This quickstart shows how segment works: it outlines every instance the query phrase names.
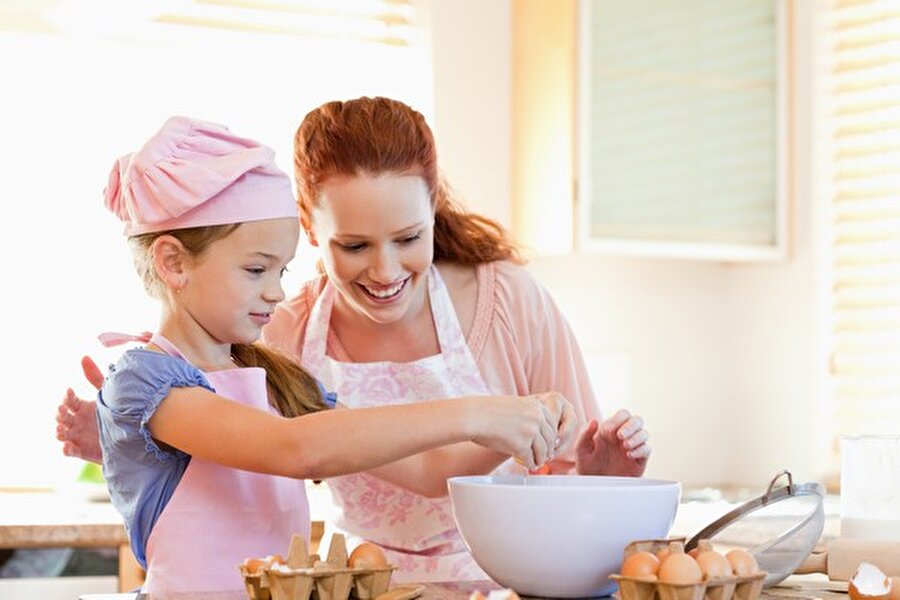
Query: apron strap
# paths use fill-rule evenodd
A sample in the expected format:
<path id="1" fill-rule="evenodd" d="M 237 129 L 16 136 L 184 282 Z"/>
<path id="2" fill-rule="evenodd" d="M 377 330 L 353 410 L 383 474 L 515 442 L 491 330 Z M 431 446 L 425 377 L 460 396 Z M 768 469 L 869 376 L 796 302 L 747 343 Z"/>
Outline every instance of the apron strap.
<path id="1" fill-rule="evenodd" d="M 157 346 L 167 354 L 186 360 L 186 358 L 180 350 L 171 342 L 160 333 L 153 333 L 144 331 L 140 334 L 130 334 L 118 332 L 106 332 L 102 333 L 97 337 L 104 347 L 112 347 L 130 342 L 147 343 L 151 343 Z"/>
<path id="2" fill-rule="evenodd" d="M 153 334 L 146 331 L 136 335 L 117 332 L 107 332 L 101 333 L 98 337 L 99 340 L 104 347 L 112 347 L 130 342 L 149 343 Z"/>

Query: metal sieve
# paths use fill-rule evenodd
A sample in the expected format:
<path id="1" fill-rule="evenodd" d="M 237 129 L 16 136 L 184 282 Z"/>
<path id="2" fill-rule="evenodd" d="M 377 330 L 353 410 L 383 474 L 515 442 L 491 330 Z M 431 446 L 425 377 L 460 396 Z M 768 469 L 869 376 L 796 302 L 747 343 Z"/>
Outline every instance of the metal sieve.
<path id="1" fill-rule="evenodd" d="M 763 587 L 769 587 L 777 584 L 794 572 L 813 550 L 822 533 L 825 523 L 824 504 L 825 490 L 819 483 L 793 484 L 791 472 L 781 471 L 773 478 L 764 494 L 749 501 L 727 513 L 702 530 L 685 544 L 686 551 L 693 549 L 701 539 L 707 539 L 720 546 L 745 549 L 754 555 L 761 569 L 768 573 Z M 775 488 L 776 484 L 783 476 L 787 476 L 787 485 Z"/>

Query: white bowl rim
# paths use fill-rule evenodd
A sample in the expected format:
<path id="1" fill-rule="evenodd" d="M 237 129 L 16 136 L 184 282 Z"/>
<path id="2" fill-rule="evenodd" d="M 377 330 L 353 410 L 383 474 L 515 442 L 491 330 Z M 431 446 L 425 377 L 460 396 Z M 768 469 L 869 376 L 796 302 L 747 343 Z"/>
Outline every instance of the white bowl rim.
<path id="1" fill-rule="evenodd" d="M 574 489 L 633 490 L 651 490 L 655 489 L 680 488 L 682 484 L 678 481 L 638 477 L 616 476 L 573 475 L 528 475 L 527 480 L 533 480 L 546 481 L 552 479 L 578 480 L 603 482 L 609 485 L 574 485 L 570 484 L 563 486 L 541 485 L 523 485 L 526 479 L 526 475 L 503 474 L 505 475 L 487 475 L 459 476 L 448 478 L 448 485 L 469 486 L 479 487 L 484 486 L 512 488 L 526 488 L 532 490 Z"/>

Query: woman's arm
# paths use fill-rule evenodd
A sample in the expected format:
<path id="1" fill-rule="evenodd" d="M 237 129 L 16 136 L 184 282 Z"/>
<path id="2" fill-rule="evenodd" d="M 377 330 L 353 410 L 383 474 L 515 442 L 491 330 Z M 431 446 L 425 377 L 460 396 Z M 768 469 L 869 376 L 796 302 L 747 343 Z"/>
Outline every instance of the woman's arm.
<path id="1" fill-rule="evenodd" d="M 572 453 L 562 459 L 550 462 L 550 472 L 592 475 L 640 476 L 644 472 L 650 453 L 648 437 L 641 418 L 622 409 L 602 421 L 580 346 L 569 323 L 548 292 L 523 269 L 505 264 L 498 266 L 500 287 L 513 302 L 499 301 L 499 310 L 506 310 L 507 322 L 512 324 L 517 342 L 514 347 L 527 349 L 525 363 L 528 381 L 528 393 L 548 389 L 558 390 L 575 403 L 584 427 Z M 535 314 L 543 316 L 538 320 L 533 319 Z"/>
<path id="2" fill-rule="evenodd" d="M 546 461 L 551 454 L 565 405 L 565 401 L 547 402 L 537 397 L 467 397 L 413 404 L 361 409 L 324 411 L 290 419 L 241 405 L 198 387 L 172 388 L 147 424 L 155 439 L 194 456 L 235 468 L 300 478 L 319 479 L 371 469 L 442 445 L 471 441 L 497 452 L 520 457 L 526 465 L 533 467 Z"/>

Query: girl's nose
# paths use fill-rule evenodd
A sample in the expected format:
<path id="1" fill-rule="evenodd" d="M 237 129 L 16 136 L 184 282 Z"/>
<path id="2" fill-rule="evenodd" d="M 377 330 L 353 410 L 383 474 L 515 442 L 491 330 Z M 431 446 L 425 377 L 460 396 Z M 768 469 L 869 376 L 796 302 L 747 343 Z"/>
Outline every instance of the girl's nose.
<path id="1" fill-rule="evenodd" d="M 280 278 L 273 283 L 266 287 L 263 294 L 263 298 L 268 302 L 277 303 L 283 301 L 286 297 L 282 283 Z"/>

